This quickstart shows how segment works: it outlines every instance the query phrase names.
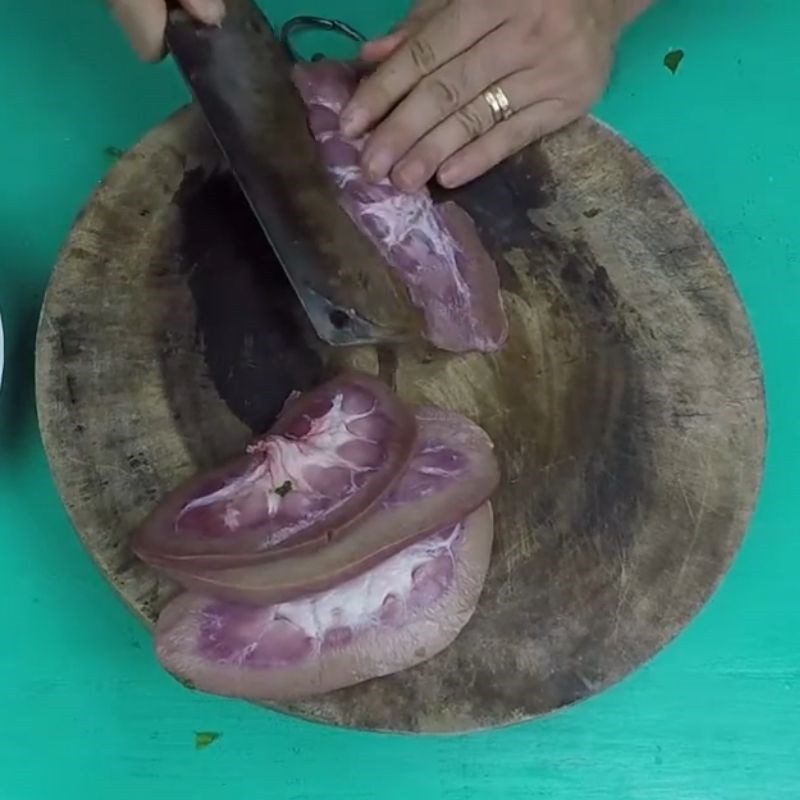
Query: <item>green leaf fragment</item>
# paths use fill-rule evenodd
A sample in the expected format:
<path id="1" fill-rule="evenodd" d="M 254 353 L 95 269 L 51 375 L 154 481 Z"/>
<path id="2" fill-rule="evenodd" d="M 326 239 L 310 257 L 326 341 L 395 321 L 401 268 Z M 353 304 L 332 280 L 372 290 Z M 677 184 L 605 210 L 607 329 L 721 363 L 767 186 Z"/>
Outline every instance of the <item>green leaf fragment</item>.
<path id="1" fill-rule="evenodd" d="M 669 51 L 664 57 L 664 66 L 673 74 L 675 74 L 684 57 L 684 51 L 680 49 Z"/>
<path id="2" fill-rule="evenodd" d="M 204 749 L 221 737 L 222 734 L 216 732 L 206 731 L 195 732 L 195 745 L 197 750 Z"/>
<path id="3" fill-rule="evenodd" d="M 287 480 L 282 485 L 278 487 L 274 490 L 277 495 L 282 498 L 289 494 L 293 489 L 293 485 L 291 481 Z"/>

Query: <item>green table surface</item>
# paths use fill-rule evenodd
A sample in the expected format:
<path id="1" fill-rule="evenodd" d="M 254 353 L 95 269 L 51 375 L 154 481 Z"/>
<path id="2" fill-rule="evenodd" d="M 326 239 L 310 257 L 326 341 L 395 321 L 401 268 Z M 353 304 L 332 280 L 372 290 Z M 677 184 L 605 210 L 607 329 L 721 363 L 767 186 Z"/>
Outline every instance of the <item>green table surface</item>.
<path id="1" fill-rule="evenodd" d="M 33 344 L 40 303 L 54 259 L 75 215 L 110 163 L 108 148 L 126 148 L 187 98 L 171 64 L 139 66 L 97 0 L 0 0 L 3 27 L 0 31 L 0 302 L 6 330 L 6 373 L 0 396 L 0 541 L 2 648 L 0 655 L 0 800 L 41 800 L 51 792 L 61 799 L 205 798 L 441 800 L 559 798 L 626 800 L 772 800 L 800 798 L 800 625 L 797 460 L 800 449 L 797 354 L 800 349 L 800 211 L 799 7 L 796 0 L 665 0 L 626 34 L 613 83 L 597 113 L 639 147 L 671 179 L 710 232 L 728 264 L 755 328 L 766 377 L 770 434 L 765 483 L 749 533 L 731 572 L 706 608 L 672 645 L 614 689 L 554 716 L 500 732 L 453 738 L 407 738 L 334 730 L 184 690 L 160 671 L 151 652 L 149 636 L 119 602 L 78 542 L 53 486 L 37 430 L 33 389 Z M 403 11 L 403 1 L 308 0 L 303 4 L 268 0 L 264 5 L 277 22 L 291 12 L 339 15 L 375 34 Z M 662 57 L 674 47 L 686 52 L 676 75 L 664 68 Z M 196 731 L 216 731 L 221 737 L 203 750 L 195 748 Z"/>

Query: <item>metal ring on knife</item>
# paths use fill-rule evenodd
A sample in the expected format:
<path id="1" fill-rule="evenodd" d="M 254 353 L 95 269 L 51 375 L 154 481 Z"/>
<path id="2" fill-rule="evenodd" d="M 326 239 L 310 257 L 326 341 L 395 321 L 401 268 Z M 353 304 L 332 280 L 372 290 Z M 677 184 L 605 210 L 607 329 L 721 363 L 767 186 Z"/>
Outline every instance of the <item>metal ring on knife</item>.
<path id="1" fill-rule="evenodd" d="M 337 33 L 353 41 L 360 43 L 367 41 L 366 37 L 356 29 L 346 23 L 338 20 L 312 16 L 298 16 L 289 20 L 282 26 L 280 37 L 282 45 L 294 62 L 303 60 L 291 45 L 291 38 L 294 33 L 304 29 L 315 29 Z M 311 60 L 316 60 L 316 56 Z"/>

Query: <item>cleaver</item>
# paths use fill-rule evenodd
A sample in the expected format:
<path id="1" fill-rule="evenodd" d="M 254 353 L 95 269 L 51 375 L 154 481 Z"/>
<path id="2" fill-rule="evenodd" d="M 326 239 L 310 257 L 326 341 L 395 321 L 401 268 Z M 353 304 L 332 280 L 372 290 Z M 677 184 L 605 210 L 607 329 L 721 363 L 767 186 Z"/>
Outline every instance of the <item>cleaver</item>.
<path id="1" fill-rule="evenodd" d="M 173 2 L 169 7 L 166 37 L 168 47 L 229 166 L 287 276 L 317 336 L 330 345 L 394 344 L 419 337 L 423 324 L 404 287 L 397 282 L 377 249 L 358 229 L 338 202 L 336 189 L 317 154 L 317 146 L 308 128 L 305 107 L 291 80 L 292 61 L 285 47 L 253 0 L 226 0 L 227 13 L 221 27 L 209 27 L 196 22 Z"/>

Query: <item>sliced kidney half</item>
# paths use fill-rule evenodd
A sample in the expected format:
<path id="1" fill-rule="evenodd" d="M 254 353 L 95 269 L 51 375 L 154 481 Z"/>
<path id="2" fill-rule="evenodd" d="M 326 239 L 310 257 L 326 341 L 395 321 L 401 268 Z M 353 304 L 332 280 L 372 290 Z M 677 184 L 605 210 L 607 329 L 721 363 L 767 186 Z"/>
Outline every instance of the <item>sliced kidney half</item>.
<path id="1" fill-rule="evenodd" d="M 134 538 L 133 550 L 145 561 L 162 568 L 178 565 L 228 566 L 253 562 L 272 552 L 321 540 L 371 509 L 398 481 L 412 454 L 417 437 L 414 414 L 379 379 L 358 373 L 343 375 L 302 396 L 291 397 L 272 430 L 249 447 L 245 455 L 210 472 L 198 475 L 173 492 L 154 510 Z"/>
<path id="2" fill-rule="evenodd" d="M 453 642 L 475 611 L 489 565 L 493 534 L 492 507 L 487 503 L 463 520 L 412 544 L 367 572 L 326 591 L 278 604 L 259 606 L 220 601 L 192 593 L 181 595 L 163 611 L 156 628 L 156 652 L 161 665 L 176 677 L 202 691 L 254 700 L 291 700 L 327 692 L 409 668 L 436 655 Z"/>
<path id="3" fill-rule="evenodd" d="M 198 568 L 191 564 L 163 568 L 186 588 L 222 599 L 260 604 L 283 601 L 328 588 L 364 572 L 415 541 L 464 518 L 488 500 L 498 485 L 499 471 L 491 440 L 480 427 L 457 413 L 431 408 L 421 408 L 416 411 L 418 436 L 414 452 L 400 479 L 369 513 L 358 518 L 357 522 L 332 534 L 323 545 L 277 550 L 269 559 L 248 565 L 223 569 Z"/>

